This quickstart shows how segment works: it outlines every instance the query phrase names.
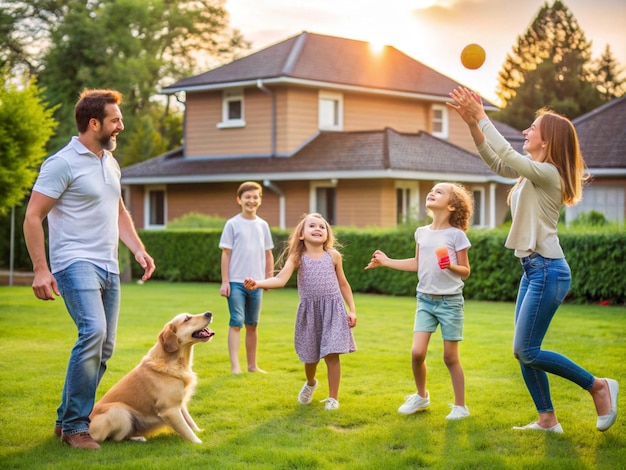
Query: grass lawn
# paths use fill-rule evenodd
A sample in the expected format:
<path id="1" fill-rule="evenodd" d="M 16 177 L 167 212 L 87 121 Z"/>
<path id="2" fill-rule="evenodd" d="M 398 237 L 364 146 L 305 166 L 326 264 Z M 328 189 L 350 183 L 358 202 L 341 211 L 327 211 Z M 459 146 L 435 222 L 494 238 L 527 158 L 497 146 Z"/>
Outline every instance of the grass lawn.
<path id="1" fill-rule="evenodd" d="M 339 411 L 326 412 L 319 401 L 327 397 L 326 369 L 322 361 L 318 370 L 319 385 L 311 405 L 298 405 L 296 398 L 304 380 L 303 366 L 293 350 L 293 326 L 298 297 L 294 288 L 266 292 L 259 333 L 259 366 L 269 373 L 231 375 L 227 350 L 228 310 L 216 284 L 175 284 L 151 281 L 144 285 L 124 284 L 116 351 L 100 386 L 98 397 L 138 363 L 155 341 L 160 328 L 177 313 L 213 311 L 215 339 L 195 347 L 194 367 L 199 383 L 189 408 L 194 420 L 205 430 L 198 434 L 204 444 L 194 445 L 171 433 L 161 433 L 143 442 L 104 443 L 100 452 L 77 450 L 61 445 L 53 429 L 68 357 L 76 332 L 60 298 L 53 302 L 37 301 L 29 287 L 0 287 L 0 468 L 49 469 L 181 469 L 202 468 L 231 469 L 394 469 L 417 468 L 452 469 L 614 469 L 626 467 L 626 410 L 623 405 L 617 423 L 604 434 L 595 429 L 596 415 L 590 395 L 565 379 L 551 377 L 553 399 L 565 434 L 512 431 L 511 426 L 528 424 L 537 417 L 511 352 L 513 303 L 466 301 L 465 339 L 461 345 L 461 359 L 465 370 L 467 403 L 472 416 L 452 423 L 445 420 L 453 399 L 450 379 L 442 359 L 441 333 L 434 333 L 430 346 L 428 387 L 431 395 L 430 409 L 410 416 L 398 415 L 397 408 L 414 389 L 409 360 L 415 304 L 415 298 L 356 294 L 358 324 L 354 331 L 358 352 L 343 356 Z M 600 377 L 618 378 L 622 387 L 622 405 L 626 391 L 626 307 L 564 305 L 557 314 L 543 346 L 565 354 Z M 242 346 L 241 357 L 245 368 L 245 351 Z"/>

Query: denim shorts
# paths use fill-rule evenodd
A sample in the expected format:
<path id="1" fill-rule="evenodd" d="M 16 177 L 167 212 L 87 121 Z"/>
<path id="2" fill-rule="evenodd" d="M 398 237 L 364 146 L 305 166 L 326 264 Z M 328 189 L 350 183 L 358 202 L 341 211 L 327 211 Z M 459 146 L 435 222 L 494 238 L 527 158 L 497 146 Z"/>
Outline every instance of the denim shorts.
<path id="1" fill-rule="evenodd" d="M 419 292 L 417 294 L 417 308 L 414 325 L 414 332 L 435 332 L 438 325 L 441 325 L 442 339 L 449 341 L 461 341 L 463 338 L 464 313 L 463 309 L 464 305 L 464 299 L 462 294 L 448 295 L 431 295 Z"/>
<path id="2" fill-rule="evenodd" d="M 234 282 L 230 282 L 230 295 L 227 299 L 230 315 L 229 326 L 241 328 L 245 325 L 257 326 L 259 321 L 261 309 L 263 289 L 250 290 L 245 288 L 243 283 Z"/>

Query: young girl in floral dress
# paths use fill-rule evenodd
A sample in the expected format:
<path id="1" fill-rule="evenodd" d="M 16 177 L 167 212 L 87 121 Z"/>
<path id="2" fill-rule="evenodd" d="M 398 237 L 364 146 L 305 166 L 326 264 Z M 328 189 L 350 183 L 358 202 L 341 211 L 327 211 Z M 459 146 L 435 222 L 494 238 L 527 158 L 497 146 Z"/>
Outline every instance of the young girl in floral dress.
<path id="1" fill-rule="evenodd" d="M 300 404 L 309 404 L 319 381 L 315 378 L 319 361 L 323 358 L 327 366 L 329 393 L 329 398 L 325 399 L 325 410 L 333 410 L 339 407 L 338 399 L 341 371 L 339 355 L 354 352 L 356 348 L 351 329 L 356 325 L 356 311 L 352 291 L 343 271 L 342 256 L 337 250 L 335 237 L 328 222 L 318 213 L 305 215 L 290 236 L 287 248 L 280 257 L 287 260 L 282 269 L 276 276 L 263 280 L 245 279 L 244 284 L 247 289 L 264 289 L 281 288 L 287 283 L 294 271 L 298 271 L 298 291 L 300 298 L 296 319 L 294 342 L 296 352 L 305 366 L 306 381 L 297 397 Z"/>

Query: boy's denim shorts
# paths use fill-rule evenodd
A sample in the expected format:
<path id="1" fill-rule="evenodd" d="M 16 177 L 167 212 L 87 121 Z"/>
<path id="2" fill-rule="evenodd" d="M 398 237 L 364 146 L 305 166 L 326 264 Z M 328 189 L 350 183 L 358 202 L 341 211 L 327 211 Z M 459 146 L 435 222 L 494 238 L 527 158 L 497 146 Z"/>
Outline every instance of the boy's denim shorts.
<path id="1" fill-rule="evenodd" d="M 234 282 L 230 282 L 230 296 L 227 298 L 230 316 L 229 326 L 241 328 L 245 325 L 257 326 L 259 321 L 261 309 L 263 289 L 250 290 L 245 288 L 243 283 Z"/>

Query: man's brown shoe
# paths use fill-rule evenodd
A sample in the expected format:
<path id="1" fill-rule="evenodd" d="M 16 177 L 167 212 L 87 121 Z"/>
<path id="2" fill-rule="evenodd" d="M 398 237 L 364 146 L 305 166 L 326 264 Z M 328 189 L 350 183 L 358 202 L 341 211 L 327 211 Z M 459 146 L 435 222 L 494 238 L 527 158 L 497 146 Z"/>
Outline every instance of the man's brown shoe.
<path id="1" fill-rule="evenodd" d="M 63 434 L 61 440 L 64 443 L 66 443 L 75 448 L 92 449 L 100 449 L 99 444 L 92 438 L 88 432 L 80 432 L 80 433 L 69 435 Z"/>
<path id="2" fill-rule="evenodd" d="M 54 430 L 54 434 L 57 436 L 61 437 L 62 435 L 62 427 L 60 426 L 55 426 Z"/>

